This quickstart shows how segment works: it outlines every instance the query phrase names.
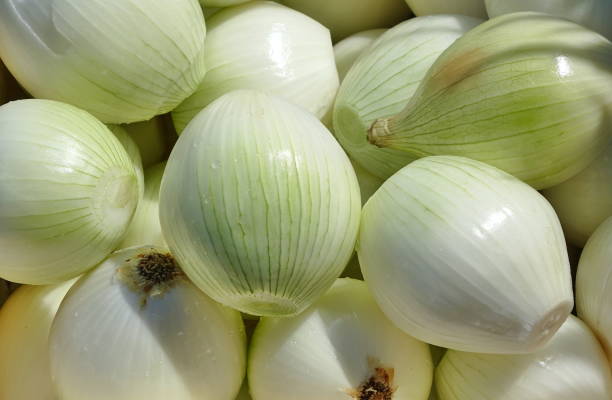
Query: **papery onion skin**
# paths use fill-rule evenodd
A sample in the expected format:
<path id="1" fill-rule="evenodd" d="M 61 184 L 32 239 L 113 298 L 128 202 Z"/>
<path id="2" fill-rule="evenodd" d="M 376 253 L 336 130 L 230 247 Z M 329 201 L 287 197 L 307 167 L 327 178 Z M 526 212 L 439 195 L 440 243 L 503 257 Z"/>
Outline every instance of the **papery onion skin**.
<path id="1" fill-rule="evenodd" d="M 523 11 L 537 11 L 546 13 L 573 21 L 600 33 L 607 37 L 608 39 L 612 39 L 612 24 L 609 22 L 612 17 L 612 3 L 608 0 L 540 0 L 536 1 L 528 0 L 484 0 L 488 15 L 492 18 L 505 14 Z"/>
<path id="2" fill-rule="evenodd" d="M 573 306 L 573 297 L 569 263 L 561 226 L 550 204 L 534 189 L 500 170 L 477 161 L 451 156 L 425 157 L 413 162 L 386 181 L 364 206 L 357 252 L 364 278 L 385 314 L 399 327 L 416 338 L 438 346 L 482 353 L 520 353 L 533 351 L 545 343 L 568 316 Z"/>
<path id="3" fill-rule="evenodd" d="M 334 134 L 352 159 L 373 175 L 384 180 L 417 157 L 404 151 L 386 148 L 382 149 L 369 143 L 367 139 L 367 132 L 372 123 L 378 119 L 400 112 L 415 93 L 430 67 L 444 50 L 465 33 L 479 24 L 481 20 L 466 16 L 450 15 L 440 15 L 414 18 L 388 30 L 371 45 L 357 60 L 341 84 L 334 107 Z"/>
<path id="4" fill-rule="evenodd" d="M 2 257 L 0 276 L 11 281 L 30 284 L 42 284 L 57 283 L 74 277 L 94 266 L 108 255 L 123 238 L 138 202 L 139 192 L 137 177 L 132 161 L 121 144 L 105 126 L 88 113 L 69 105 L 53 101 L 32 99 L 13 102 L 0 107 L 0 253 Z"/>
<path id="5" fill-rule="evenodd" d="M 51 371 L 58 395 L 63 400 L 106 400 L 110 398 L 120 400 L 148 399 L 162 400 L 233 400 L 238 393 L 243 379 L 246 361 L 246 339 L 240 314 L 214 302 L 187 280 L 178 268 L 168 273 L 153 264 L 144 275 L 139 268 L 143 259 L 151 254 L 162 255 L 165 263 L 170 256 L 163 249 L 145 246 L 130 248 L 114 253 L 93 271 L 83 276 L 71 289 L 62 303 L 53 324 L 50 335 Z"/>
<path id="6" fill-rule="evenodd" d="M 567 241 L 579 247 L 583 247 L 595 230 L 607 217 L 612 216 L 612 141 L 600 156 L 582 171 L 568 180 L 560 184 L 543 191 L 544 195 L 553 206 L 562 224 Z"/>
<path id="7" fill-rule="evenodd" d="M 334 45 L 334 55 L 340 81 L 342 81 L 357 58 L 381 35 L 387 30 L 385 29 L 374 29 L 356 33 L 342 40 Z"/>
<path id="8" fill-rule="evenodd" d="M 576 302 L 578 316 L 586 322 L 598 337 L 612 363 L 612 316 L 610 312 L 612 305 L 612 282 L 610 278 L 612 274 L 612 217 L 608 217 L 597 229 L 588 241 L 580 257 L 576 281 Z"/>
<path id="9" fill-rule="evenodd" d="M 254 1 L 243 5 L 222 9 L 208 20 L 208 35 L 206 41 L 206 63 L 208 72 L 195 92 L 171 113 L 177 132 L 181 133 L 190 120 L 200 111 L 217 98 L 233 90 L 250 89 L 265 91 L 277 95 L 302 107 L 320 118 L 324 117 L 331 108 L 339 83 L 329 31 L 324 26 L 302 14 L 276 3 L 267 1 Z"/>
<path id="10" fill-rule="evenodd" d="M 538 13 L 525 12 L 505 15 L 488 21 L 473 29 L 450 46 L 436 61 L 404 110 L 395 116 L 378 120 L 370 129 L 367 139 L 375 145 L 402 150 L 413 156 L 444 154 L 464 156 L 491 164 L 517 177 L 538 189 L 544 189 L 560 183 L 582 170 L 604 150 L 610 139 L 610 127 L 612 123 L 612 44 L 600 35 L 569 21 Z"/>
<path id="11" fill-rule="evenodd" d="M 487 18 L 487 14 L 484 0 L 406 0 L 412 11 L 418 16 L 422 16 L 436 14 L 457 14 L 470 16 L 480 18 Z"/>
<path id="12" fill-rule="evenodd" d="M 57 400 L 53 385 L 49 366 L 48 337 L 53 319 L 62 300 L 76 279 L 55 285 L 43 286 L 22 286 L 15 291 L 7 302 L 0 310 L 0 398 L 8 400 Z"/>
<path id="13" fill-rule="evenodd" d="M 508 400 L 526 399 L 533 400 L 607 400 L 612 398 L 612 379 L 605 355 L 595 337 L 585 324 L 574 316 L 570 316 L 564 324 L 546 346 L 532 354 L 503 356 L 460 352 L 449 350 L 436 370 L 435 383 L 441 400 L 475 400 L 485 399 Z"/>
<path id="14" fill-rule="evenodd" d="M 253 400 L 304 400 L 308 399 L 327 400 L 362 399 L 355 392 L 373 373 L 375 368 L 384 368 L 392 372 L 393 400 L 427 400 L 431 385 L 433 368 L 428 346 L 402 332 L 385 317 L 375 303 L 364 282 L 351 279 L 338 279 L 330 290 L 308 309 L 299 315 L 288 318 L 262 318 L 255 332 L 249 351 L 248 377 Z"/>
<path id="15" fill-rule="evenodd" d="M 353 250 L 359 223 L 360 199 L 358 184 L 349 160 L 327 129 L 312 115 L 292 104 L 270 95 L 244 90 L 227 94 L 213 102 L 191 122 L 172 151 L 162 183 L 160 198 L 160 217 L 163 234 L 170 248 L 191 280 L 215 300 L 249 314 L 278 316 L 298 313 L 328 289 L 341 272 Z"/>
<path id="16" fill-rule="evenodd" d="M 90 112 L 105 123 L 124 123 L 146 120 L 173 109 L 196 89 L 204 74 L 204 40 L 206 31 L 201 8 L 196 0 L 92 0 L 88 1 L 70 0 L 39 1 L 35 0 L 1 0 L 0 5 L 0 56 L 17 79 L 34 97 L 51 99 L 73 104 Z"/>

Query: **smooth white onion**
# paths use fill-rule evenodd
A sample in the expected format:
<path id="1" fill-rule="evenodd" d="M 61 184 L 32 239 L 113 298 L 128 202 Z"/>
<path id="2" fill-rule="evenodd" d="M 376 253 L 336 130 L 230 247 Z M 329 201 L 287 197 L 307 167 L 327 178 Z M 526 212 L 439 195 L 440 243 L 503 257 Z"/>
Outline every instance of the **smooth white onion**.
<path id="1" fill-rule="evenodd" d="M 356 33 L 342 40 L 334 45 L 334 55 L 340 81 L 342 81 L 357 58 L 381 35 L 387 30 L 385 29 L 374 29 Z"/>
<path id="2" fill-rule="evenodd" d="M 485 6 L 485 0 L 405 0 L 411 9 L 417 16 L 421 16 L 435 14 L 457 14 L 471 16 L 481 18 L 487 18 L 487 14 Z M 514 0 L 506 0 L 509 2 L 516 1 Z"/>

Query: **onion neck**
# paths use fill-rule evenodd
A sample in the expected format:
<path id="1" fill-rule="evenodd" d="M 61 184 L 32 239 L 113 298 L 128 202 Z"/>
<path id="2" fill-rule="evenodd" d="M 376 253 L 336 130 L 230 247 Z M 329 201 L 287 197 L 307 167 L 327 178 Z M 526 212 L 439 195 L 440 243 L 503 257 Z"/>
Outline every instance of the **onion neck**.
<path id="1" fill-rule="evenodd" d="M 394 368 L 382 367 L 378 367 L 374 367 L 372 375 L 366 378 L 362 384 L 355 390 L 351 390 L 349 393 L 354 400 L 392 400 L 394 394 L 397 389 L 393 384 L 394 374 Z"/>

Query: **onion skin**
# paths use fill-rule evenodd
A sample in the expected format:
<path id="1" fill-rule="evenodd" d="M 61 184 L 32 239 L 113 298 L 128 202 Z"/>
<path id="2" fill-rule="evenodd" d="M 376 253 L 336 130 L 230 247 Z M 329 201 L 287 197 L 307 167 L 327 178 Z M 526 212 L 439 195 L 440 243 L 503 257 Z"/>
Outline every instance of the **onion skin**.
<path id="1" fill-rule="evenodd" d="M 338 71 L 340 81 L 342 81 L 357 58 L 381 35 L 385 32 L 385 29 L 373 29 L 356 33 L 335 44 L 334 49 L 335 60 Z"/>
<path id="2" fill-rule="evenodd" d="M 458 14 L 481 18 L 487 18 L 487 15 L 484 0 L 406 0 L 412 11 L 418 16 L 422 16 L 436 14 Z"/>

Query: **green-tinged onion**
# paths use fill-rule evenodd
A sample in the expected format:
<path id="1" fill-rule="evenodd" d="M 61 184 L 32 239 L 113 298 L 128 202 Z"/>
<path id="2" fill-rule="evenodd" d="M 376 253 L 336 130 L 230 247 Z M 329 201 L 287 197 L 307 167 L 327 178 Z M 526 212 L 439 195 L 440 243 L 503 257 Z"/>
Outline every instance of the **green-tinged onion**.
<path id="1" fill-rule="evenodd" d="M 143 166 L 146 168 L 154 165 L 166 160 L 175 141 L 176 137 L 170 116 L 167 114 L 163 116 L 159 116 L 148 121 L 139 122 L 125 125 L 121 125 L 138 146 L 142 159 Z"/>
<path id="2" fill-rule="evenodd" d="M 588 241 L 581 255 L 577 272 L 576 287 L 576 302 L 578 315 L 588 324 L 598 337 L 612 363 L 612 315 L 610 311 L 612 306 L 612 217 L 608 217 L 600 226 Z"/>
<path id="3" fill-rule="evenodd" d="M 50 1 L 28 0 L 1 0 L 0 5 L 0 55 L 17 80 L 35 97 L 57 100 L 79 106 L 106 123 L 124 123 L 146 120 L 173 109 L 194 91 L 204 75 L 204 50 L 205 26 L 201 7 L 196 0 L 58 0 Z"/>
<path id="4" fill-rule="evenodd" d="M 382 149 L 369 143 L 367 139 L 367 131 L 374 121 L 401 111 L 414 94 L 428 70 L 440 54 L 458 38 L 482 21 L 466 16 L 446 15 L 414 18 L 387 31 L 356 61 L 343 81 L 334 106 L 334 133 L 351 158 L 372 174 L 384 180 L 417 157 L 413 155 L 396 149 Z"/>
<path id="5" fill-rule="evenodd" d="M 173 149 L 163 178 L 160 196 L 160 217 L 163 234 L 170 248 L 194 283 L 216 300 L 246 313 L 276 316 L 299 313 L 329 288 L 342 271 L 353 250 L 359 222 L 360 198 L 357 180 L 349 160 L 333 137 L 317 118 L 298 107 L 279 98 L 254 91 L 232 91 L 213 102 L 191 122 Z"/>
<path id="6" fill-rule="evenodd" d="M 249 393 L 248 383 L 246 379 L 243 383 L 243 384 L 238 395 L 235 400 L 252 400 L 252 399 Z"/>
<path id="7" fill-rule="evenodd" d="M 120 126 L 116 125 L 109 125 L 108 128 L 112 132 L 122 145 L 132 161 L 133 166 L 137 177 L 140 195 L 139 202 L 141 201 L 144 188 L 144 176 L 142 159 L 140 153 L 138 146 L 131 136 Z M 156 243 L 148 243 L 152 245 Z"/>
<path id="8" fill-rule="evenodd" d="M 545 344 L 568 316 L 573 307 L 573 295 L 567 251 L 560 223 L 551 206 L 536 190 L 498 169 L 470 159 L 451 156 L 425 157 L 413 162 L 386 181 L 364 206 L 357 250 L 364 278 L 384 312 L 399 327 L 419 339 L 435 345 L 460 350 L 487 353 L 519 353 L 532 351 Z"/>
<path id="9" fill-rule="evenodd" d="M 114 253 L 94 270 L 78 280 L 68 293 L 61 305 L 52 326 L 49 339 L 52 377 L 59 397 L 63 400 L 132 400 L 137 399 L 160 400 L 234 400 L 239 391 L 245 372 L 246 342 L 243 324 L 239 313 L 214 302 L 189 282 L 171 255 L 161 249 L 147 246 L 130 248 Z"/>
<path id="10" fill-rule="evenodd" d="M 568 180 L 543 192 L 544 195 L 554 207 L 561 221 L 567 241 L 582 248 L 588 239 L 599 225 L 608 217 L 612 215 L 612 141 L 607 147 L 604 153 L 582 171 Z"/>
<path id="11" fill-rule="evenodd" d="M 338 72 L 340 81 L 342 81 L 357 58 L 381 35 L 387 30 L 384 29 L 374 29 L 356 33 L 346 38 L 334 45 L 334 53 L 336 65 Z"/>
<path id="12" fill-rule="evenodd" d="M 162 178 L 166 164 L 165 162 L 145 169 L 144 194 L 142 199 L 139 203 L 126 235 L 118 247 L 120 249 L 140 245 L 154 245 L 163 247 L 167 246 L 162 234 L 159 219 L 159 192 Z"/>
<path id="13" fill-rule="evenodd" d="M 609 128 L 612 122 L 612 44 L 600 35 L 571 22 L 543 14 L 526 12 L 506 15 L 485 22 L 456 41 L 436 61 L 404 110 L 394 116 L 377 120 L 368 131 L 368 141 L 379 146 L 403 151 L 412 156 L 443 154 L 460 155 L 486 162 L 512 174 L 539 189 L 547 188 L 563 182 L 583 169 L 601 153 L 610 139 Z"/>
<path id="14" fill-rule="evenodd" d="M 121 144 L 104 125 L 86 112 L 69 105 L 53 101 L 32 99 L 12 102 L 0 107 L 0 253 L 2 257 L 0 264 L 0 276 L 11 281 L 32 284 L 57 283 L 76 276 L 100 262 L 115 248 L 125 233 L 138 202 L 139 193 L 138 180 L 132 161 Z"/>
<path id="15" fill-rule="evenodd" d="M 203 13 L 206 20 L 220 10 L 221 8 L 203 6 Z M 204 1 L 200 0 L 200 4 L 204 4 Z"/>
<path id="16" fill-rule="evenodd" d="M 612 39 L 612 2 L 608 0 L 539 0 L 535 1 L 531 0 L 484 0 L 488 15 L 494 17 L 505 14 L 522 11 L 536 11 L 543 12 L 571 20 L 591 29 L 599 32 L 610 39 Z"/>
<path id="17" fill-rule="evenodd" d="M 264 317 L 257 326 L 249 351 L 248 379 L 253 400 L 309 400 L 385 399 L 427 400 L 432 380 L 433 367 L 428 346 L 404 333 L 392 324 L 378 308 L 364 282 L 350 279 L 339 279 L 325 295 L 303 313 L 289 318 Z"/>
<path id="18" fill-rule="evenodd" d="M 355 162 L 351 160 L 352 165 L 354 169 L 359 185 L 361 196 L 361 202 L 363 206 L 367 201 L 376 191 L 382 185 L 384 181 L 368 172 L 368 171 Z"/>
<path id="19" fill-rule="evenodd" d="M 415 15 L 420 16 L 435 14 L 457 14 L 471 16 L 481 18 L 487 18 L 487 14 L 485 6 L 485 0 L 405 0 L 415 14 Z M 507 0 L 511 2 L 516 0 Z"/>
<path id="20" fill-rule="evenodd" d="M 460 352 L 449 350 L 436 370 L 435 381 L 440 400 L 482 400 L 486 399 L 505 400 L 528 399 L 533 400 L 609 400 L 612 396 L 611 373 L 604 354 L 597 340 L 585 324 L 574 316 L 570 316 L 548 344 L 541 349 L 531 354 L 506 356 Z"/>
<path id="21" fill-rule="evenodd" d="M 41 286 L 23 286 L 14 292 L 0 311 L 0 398 L 8 400 L 57 400 L 53 386 L 49 364 L 48 337 L 52 322 L 62 300 L 67 292 L 75 281 L 75 279 L 57 285 Z"/>
<path id="22" fill-rule="evenodd" d="M 199 1 L 203 6 L 208 8 L 215 7 L 227 7 L 247 2 L 248 0 L 199 0 Z"/>
<path id="23" fill-rule="evenodd" d="M 331 1 L 323 0 L 280 0 L 280 2 L 315 19 L 330 29 L 334 43 L 360 31 L 378 28 L 388 28 L 408 18 L 411 14 L 409 9 L 402 0 L 335 0 Z"/>
<path id="24" fill-rule="evenodd" d="M 221 95 L 237 89 L 253 89 L 272 93 L 292 102 L 321 118 L 331 109 L 339 83 L 329 31 L 324 26 L 300 13 L 273 2 L 263 1 L 255 1 L 242 5 L 223 9 L 208 20 L 208 35 L 206 41 L 206 64 L 208 72 L 196 92 L 171 113 L 177 131 L 181 132 L 192 118 L 206 106 Z"/>

